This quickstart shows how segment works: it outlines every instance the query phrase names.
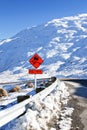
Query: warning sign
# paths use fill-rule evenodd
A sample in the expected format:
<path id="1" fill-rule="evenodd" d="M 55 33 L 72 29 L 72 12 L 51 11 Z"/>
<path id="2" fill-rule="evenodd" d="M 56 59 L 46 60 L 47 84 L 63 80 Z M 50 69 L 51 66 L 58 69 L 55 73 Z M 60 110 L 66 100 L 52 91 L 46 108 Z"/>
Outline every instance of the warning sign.
<path id="1" fill-rule="evenodd" d="M 28 61 L 36 68 L 37 68 L 43 63 L 43 59 L 37 54 L 33 54 L 35 55 Z"/>

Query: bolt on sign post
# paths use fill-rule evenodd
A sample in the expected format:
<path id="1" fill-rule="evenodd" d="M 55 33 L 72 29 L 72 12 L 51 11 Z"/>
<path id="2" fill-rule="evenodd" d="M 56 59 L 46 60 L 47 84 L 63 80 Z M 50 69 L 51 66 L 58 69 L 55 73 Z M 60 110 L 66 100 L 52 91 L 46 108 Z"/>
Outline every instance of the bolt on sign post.
<path id="1" fill-rule="evenodd" d="M 30 58 L 29 62 L 30 62 L 35 69 L 31 69 L 29 70 L 29 74 L 34 74 L 35 76 L 35 89 L 37 86 L 37 81 L 36 74 L 42 74 L 43 73 L 42 70 L 38 69 L 37 68 L 43 63 L 43 59 L 37 54 L 34 54 L 34 56 Z"/>

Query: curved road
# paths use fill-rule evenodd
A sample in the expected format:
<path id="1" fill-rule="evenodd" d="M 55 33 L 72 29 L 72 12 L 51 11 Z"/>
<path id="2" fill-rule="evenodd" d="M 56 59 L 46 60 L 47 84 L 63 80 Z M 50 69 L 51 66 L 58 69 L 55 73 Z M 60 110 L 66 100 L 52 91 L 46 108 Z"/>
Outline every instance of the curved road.
<path id="1" fill-rule="evenodd" d="M 70 93 L 71 93 L 72 99 L 73 100 L 75 101 L 73 106 L 74 106 L 75 111 L 74 109 L 75 114 L 74 112 L 73 124 L 74 122 L 72 129 L 73 130 L 73 129 L 76 130 L 87 130 L 87 80 L 85 79 L 59 79 L 64 82 L 65 82 L 66 85 L 68 85 Z M 72 104 L 72 101 L 71 102 Z M 78 124 L 75 124 L 76 123 Z"/>

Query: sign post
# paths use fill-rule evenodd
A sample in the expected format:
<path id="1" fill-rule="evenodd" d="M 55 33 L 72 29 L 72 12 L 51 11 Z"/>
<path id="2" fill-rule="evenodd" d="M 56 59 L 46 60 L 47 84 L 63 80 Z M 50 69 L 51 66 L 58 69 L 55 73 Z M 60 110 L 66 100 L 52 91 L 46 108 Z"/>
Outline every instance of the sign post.
<path id="1" fill-rule="evenodd" d="M 33 58 L 32 56 L 31 59 L 29 61 L 35 68 L 36 69 L 31 69 L 29 70 L 29 74 L 34 74 L 35 82 L 35 90 L 37 86 L 37 81 L 36 74 L 42 74 L 43 73 L 42 70 L 38 69 L 37 68 L 43 63 L 43 59 L 37 54 L 34 54 Z"/>
<path id="2" fill-rule="evenodd" d="M 37 81 L 36 74 L 34 75 L 35 81 L 35 90 L 37 87 Z"/>

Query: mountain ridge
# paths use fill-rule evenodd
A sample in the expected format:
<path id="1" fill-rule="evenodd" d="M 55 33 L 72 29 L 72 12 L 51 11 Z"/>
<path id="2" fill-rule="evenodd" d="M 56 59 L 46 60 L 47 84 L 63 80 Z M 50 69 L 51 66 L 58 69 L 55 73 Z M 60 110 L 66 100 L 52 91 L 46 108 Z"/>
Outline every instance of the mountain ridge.
<path id="1" fill-rule="evenodd" d="M 42 68 L 44 71 L 53 75 L 57 75 L 59 77 L 78 77 L 80 78 L 85 77 L 86 79 L 87 72 L 86 74 L 87 66 L 87 56 L 86 52 L 87 48 L 87 14 L 80 14 L 76 16 L 64 17 L 59 19 L 55 19 L 48 22 L 44 24 L 42 24 L 32 28 L 23 30 L 12 37 L 6 40 L 6 39 L 0 42 L 0 73 L 7 71 L 11 72 L 14 76 L 18 74 L 27 73 L 27 69 L 32 68 L 32 67 L 29 63 L 29 58 L 33 56 L 36 52 L 37 53 L 44 59 L 44 63 L 42 64 L 40 68 Z"/>

